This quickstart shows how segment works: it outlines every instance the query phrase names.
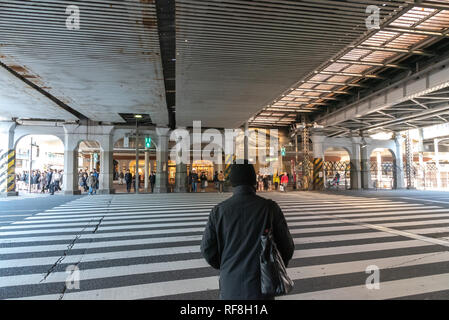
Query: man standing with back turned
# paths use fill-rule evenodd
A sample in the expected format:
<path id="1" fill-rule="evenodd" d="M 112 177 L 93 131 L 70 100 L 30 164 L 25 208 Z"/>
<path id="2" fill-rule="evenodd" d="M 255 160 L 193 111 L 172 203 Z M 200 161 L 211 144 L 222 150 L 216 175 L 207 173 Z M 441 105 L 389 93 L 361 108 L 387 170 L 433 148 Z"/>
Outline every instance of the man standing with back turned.
<path id="1" fill-rule="evenodd" d="M 215 206 L 211 211 L 201 244 L 201 252 L 208 263 L 214 268 L 220 270 L 220 300 L 249 300 L 274 299 L 274 297 L 262 295 L 261 290 L 260 260 L 261 246 L 261 236 L 267 224 L 269 212 L 273 217 L 273 238 L 286 266 L 293 255 L 294 249 L 294 244 L 284 216 L 280 208 L 274 201 L 260 197 L 256 195 L 256 174 L 254 168 L 251 164 L 234 164 L 231 168 L 230 178 L 233 189 L 233 196 L 227 200 Z"/>

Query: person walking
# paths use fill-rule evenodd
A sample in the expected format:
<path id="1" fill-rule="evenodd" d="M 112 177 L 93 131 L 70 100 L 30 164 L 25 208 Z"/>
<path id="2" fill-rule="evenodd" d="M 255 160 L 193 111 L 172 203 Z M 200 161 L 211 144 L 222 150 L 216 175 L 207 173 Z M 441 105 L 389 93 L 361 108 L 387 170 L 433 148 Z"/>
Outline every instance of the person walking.
<path id="1" fill-rule="evenodd" d="M 218 171 L 215 171 L 213 178 L 214 185 L 215 189 L 219 190 L 217 189 L 219 189 L 218 176 Z"/>
<path id="2" fill-rule="evenodd" d="M 47 172 L 45 171 L 43 172 L 42 172 L 39 184 L 39 188 L 41 192 L 41 193 L 45 193 L 45 188 L 47 184 Z"/>
<path id="3" fill-rule="evenodd" d="M 96 178 L 95 174 L 92 172 L 91 172 L 87 180 L 87 185 L 89 188 L 89 195 L 96 194 L 97 179 Z"/>
<path id="4" fill-rule="evenodd" d="M 224 171 L 220 171 L 220 172 L 218 175 L 219 190 L 218 188 L 219 193 L 223 193 L 224 189 L 224 185 L 225 179 L 223 172 Z"/>
<path id="5" fill-rule="evenodd" d="M 280 191 L 287 192 L 287 188 L 289 179 L 287 173 L 285 172 L 282 176 L 281 180 L 282 190 Z"/>
<path id="6" fill-rule="evenodd" d="M 260 191 L 263 191 L 263 177 L 261 173 L 259 172 L 257 176 L 258 185 L 258 189 L 256 190 Z"/>
<path id="7" fill-rule="evenodd" d="M 126 175 L 125 173 L 124 177 L 126 185 L 127 193 L 130 193 L 131 189 L 132 180 L 133 180 L 132 176 L 129 169 L 126 171 Z"/>
<path id="8" fill-rule="evenodd" d="M 274 241 L 286 267 L 293 255 L 294 249 L 294 243 L 282 211 L 275 201 L 256 196 L 257 179 L 254 167 L 250 164 L 232 164 L 230 178 L 233 189 L 233 196 L 217 205 L 211 210 L 200 246 L 203 257 L 214 268 L 220 270 L 219 286 L 220 290 L 219 298 L 223 300 L 251 300 L 274 299 L 274 297 L 263 295 L 261 291 L 260 256 L 261 252 L 261 237 L 264 233 L 272 216 L 272 231 Z"/>
<path id="9" fill-rule="evenodd" d="M 206 174 L 203 172 L 202 172 L 200 177 L 201 185 L 201 192 L 205 192 L 205 190 L 208 184 L 208 180 Z"/>
<path id="10" fill-rule="evenodd" d="M 188 192 L 191 193 L 192 191 L 192 171 L 190 171 L 187 178 Z"/>
<path id="11" fill-rule="evenodd" d="M 156 173 L 153 171 L 150 176 L 150 179 L 151 193 L 154 193 L 154 188 L 156 180 Z"/>
<path id="12" fill-rule="evenodd" d="M 79 185 L 81 189 L 81 191 L 82 191 L 86 192 L 87 184 L 87 178 L 84 173 L 80 172 L 79 179 Z"/>
<path id="13" fill-rule="evenodd" d="M 95 193 L 98 188 L 99 190 L 99 174 L 95 168 L 93 173 L 96 179 L 96 180 Z"/>
<path id="14" fill-rule="evenodd" d="M 191 176 L 192 190 L 192 192 L 196 193 L 197 191 L 197 184 L 199 179 L 195 169 L 194 168 Z"/>
<path id="15" fill-rule="evenodd" d="M 55 170 L 52 176 L 53 189 L 55 191 L 59 191 L 61 190 L 59 186 L 60 181 L 61 177 L 61 174 L 56 170 Z"/>
<path id="16" fill-rule="evenodd" d="M 52 181 L 53 170 L 51 169 L 50 168 L 47 174 L 46 181 L 47 181 L 47 185 L 46 187 L 49 192 L 50 193 L 51 193 L 51 189 Z"/>
<path id="17" fill-rule="evenodd" d="M 134 192 L 136 192 L 136 177 L 135 173 L 132 177 L 132 184 Z"/>
<path id="18" fill-rule="evenodd" d="M 124 174 L 122 170 L 119 175 L 119 185 L 123 185 L 124 183 Z"/>

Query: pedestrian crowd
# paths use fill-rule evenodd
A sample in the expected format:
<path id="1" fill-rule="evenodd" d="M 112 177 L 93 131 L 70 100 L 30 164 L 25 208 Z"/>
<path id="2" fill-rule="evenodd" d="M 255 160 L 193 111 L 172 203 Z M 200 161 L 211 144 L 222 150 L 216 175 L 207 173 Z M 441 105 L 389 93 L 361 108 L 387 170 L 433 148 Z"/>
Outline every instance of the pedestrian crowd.
<path id="1" fill-rule="evenodd" d="M 277 172 L 272 175 L 264 174 L 263 175 L 260 171 L 257 175 L 257 191 L 281 191 L 286 192 L 289 181 L 292 181 L 294 185 L 296 182 L 296 175 L 290 175 L 286 172 L 281 172 L 279 175 Z"/>
<path id="2" fill-rule="evenodd" d="M 126 184 L 126 187 L 127 193 L 130 193 L 132 188 L 136 192 L 136 175 L 131 173 L 129 169 L 127 169 L 125 173 L 122 170 L 118 175 L 118 177 L 119 185 L 123 185 Z M 153 194 L 156 181 L 156 172 L 154 171 L 150 173 L 149 178 L 149 184 L 150 190 Z M 141 174 L 138 174 L 137 181 L 137 186 L 139 189 L 141 188 L 142 178 Z"/>
<path id="3" fill-rule="evenodd" d="M 79 185 L 82 193 L 83 192 L 87 193 L 90 195 L 96 194 L 96 193 L 99 188 L 99 174 L 97 170 L 93 168 L 93 171 L 88 172 L 87 169 L 85 171 L 81 170 L 79 172 Z"/>
<path id="4" fill-rule="evenodd" d="M 63 177 L 63 170 L 52 169 L 44 170 L 38 170 L 32 170 L 30 175 L 30 171 L 25 171 L 16 174 L 16 182 L 18 190 L 30 190 L 31 186 L 31 192 L 36 193 L 48 193 L 52 195 L 56 192 L 62 191 Z"/>
<path id="5" fill-rule="evenodd" d="M 201 192 L 206 192 L 206 188 L 208 187 L 208 176 L 206 172 L 202 171 L 199 176 L 194 167 L 187 177 L 188 187 L 188 191 L 194 193 L 198 192 L 198 183 L 200 186 Z M 214 188 L 220 193 L 224 193 L 224 187 L 225 177 L 222 171 L 215 171 L 213 178 Z"/>

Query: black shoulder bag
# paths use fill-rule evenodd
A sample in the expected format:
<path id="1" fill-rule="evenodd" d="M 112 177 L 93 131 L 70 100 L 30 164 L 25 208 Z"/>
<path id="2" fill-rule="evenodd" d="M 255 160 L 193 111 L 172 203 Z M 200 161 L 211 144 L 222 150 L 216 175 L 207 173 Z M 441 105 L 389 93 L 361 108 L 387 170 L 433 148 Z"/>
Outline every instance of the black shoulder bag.
<path id="1" fill-rule="evenodd" d="M 264 231 L 261 237 L 261 245 L 262 249 L 260 257 L 261 285 L 261 291 L 263 295 L 274 296 L 287 295 L 292 289 L 294 284 L 288 275 L 282 258 L 273 239 L 273 215 L 270 209 L 268 217 L 269 226 Z"/>

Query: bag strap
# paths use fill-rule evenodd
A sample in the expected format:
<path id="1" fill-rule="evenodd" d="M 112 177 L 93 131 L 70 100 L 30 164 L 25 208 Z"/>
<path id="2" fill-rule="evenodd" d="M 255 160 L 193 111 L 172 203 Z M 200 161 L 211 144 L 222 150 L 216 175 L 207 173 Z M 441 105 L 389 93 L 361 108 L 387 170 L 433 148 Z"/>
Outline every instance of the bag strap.
<path id="1" fill-rule="evenodd" d="M 272 204 L 270 200 L 268 200 L 269 204 L 269 211 L 265 220 L 266 221 L 264 224 L 264 234 L 266 234 L 271 230 L 272 232 L 273 226 L 273 214 L 271 209 L 272 205 Z"/>

